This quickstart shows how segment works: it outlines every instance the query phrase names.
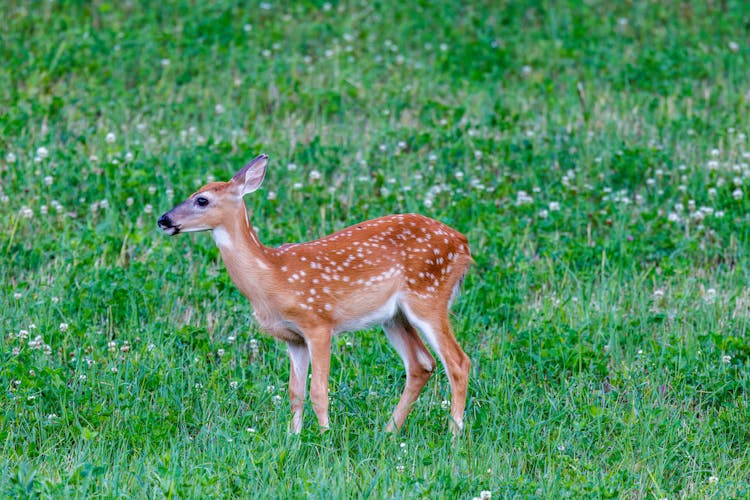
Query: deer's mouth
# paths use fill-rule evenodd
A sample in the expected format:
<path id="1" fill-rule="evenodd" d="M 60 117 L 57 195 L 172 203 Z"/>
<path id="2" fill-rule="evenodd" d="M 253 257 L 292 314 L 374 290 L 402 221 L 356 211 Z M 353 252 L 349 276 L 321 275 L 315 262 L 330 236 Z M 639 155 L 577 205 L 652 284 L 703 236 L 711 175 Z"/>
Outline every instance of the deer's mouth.
<path id="1" fill-rule="evenodd" d="M 166 233 L 171 236 L 178 234 L 180 231 L 181 226 L 178 224 L 174 224 L 169 217 L 165 213 L 157 222 L 158 226 Z"/>

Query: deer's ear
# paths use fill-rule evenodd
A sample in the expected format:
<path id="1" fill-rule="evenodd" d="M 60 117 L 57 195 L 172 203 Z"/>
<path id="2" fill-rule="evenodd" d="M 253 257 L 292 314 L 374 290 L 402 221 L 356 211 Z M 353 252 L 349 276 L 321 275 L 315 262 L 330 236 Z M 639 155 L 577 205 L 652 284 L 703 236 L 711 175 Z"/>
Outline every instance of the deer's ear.
<path id="1" fill-rule="evenodd" d="M 256 190 L 261 186 L 265 175 L 268 162 L 268 156 L 263 153 L 252 160 L 235 174 L 232 181 L 239 188 L 241 197 Z"/>

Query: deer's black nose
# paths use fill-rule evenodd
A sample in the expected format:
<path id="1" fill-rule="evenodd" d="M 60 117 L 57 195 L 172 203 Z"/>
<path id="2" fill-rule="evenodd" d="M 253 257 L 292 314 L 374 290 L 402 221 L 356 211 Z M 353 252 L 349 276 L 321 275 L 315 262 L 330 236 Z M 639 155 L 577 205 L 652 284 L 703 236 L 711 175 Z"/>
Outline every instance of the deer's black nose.
<path id="1" fill-rule="evenodd" d="M 164 214 L 159 218 L 157 222 L 159 227 L 163 229 L 169 228 L 173 226 L 173 224 L 171 220 L 167 214 Z"/>

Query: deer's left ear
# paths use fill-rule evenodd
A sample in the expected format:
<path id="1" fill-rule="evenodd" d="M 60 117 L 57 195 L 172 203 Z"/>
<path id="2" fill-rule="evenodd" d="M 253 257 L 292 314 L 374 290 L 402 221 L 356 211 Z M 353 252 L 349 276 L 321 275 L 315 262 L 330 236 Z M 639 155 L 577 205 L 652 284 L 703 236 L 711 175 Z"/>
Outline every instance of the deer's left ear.
<path id="1" fill-rule="evenodd" d="M 263 153 L 252 160 L 235 174 L 232 180 L 240 189 L 241 197 L 256 190 L 261 186 L 265 175 L 268 162 L 268 156 Z"/>

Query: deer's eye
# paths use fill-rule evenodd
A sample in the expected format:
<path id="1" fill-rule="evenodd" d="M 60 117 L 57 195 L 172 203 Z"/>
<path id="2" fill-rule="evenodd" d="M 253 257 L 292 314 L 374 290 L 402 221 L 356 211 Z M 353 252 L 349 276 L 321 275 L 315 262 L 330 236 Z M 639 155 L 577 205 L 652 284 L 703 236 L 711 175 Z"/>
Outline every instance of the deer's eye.
<path id="1" fill-rule="evenodd" d="M 198 206 L 203 207 L 207 206 L 209 203 L 208 199 L 204 197 L 201 196 L 196 198 L 195 202 Z"/>

